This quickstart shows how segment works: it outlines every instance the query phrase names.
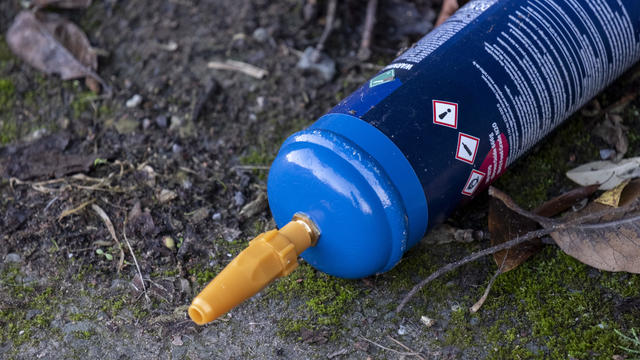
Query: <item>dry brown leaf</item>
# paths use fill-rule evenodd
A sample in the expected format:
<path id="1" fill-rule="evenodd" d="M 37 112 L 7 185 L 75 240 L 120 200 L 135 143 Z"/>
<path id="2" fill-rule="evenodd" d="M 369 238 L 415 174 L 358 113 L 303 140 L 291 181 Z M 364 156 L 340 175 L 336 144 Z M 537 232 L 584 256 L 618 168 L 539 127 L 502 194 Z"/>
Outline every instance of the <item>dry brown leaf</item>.
<path id="1" fill-rule="evenodd" d="M 491 197 L 489 211 L 489 229 L 491 236 L 491 245 L 494 246 L 505 242 L 539 228 L 536 222 L 509 209 L 499 200 Z M 598 185 L 593 185 L 574 189 L 544 203 L 533 211 L 537 215 L 548 217 L 554 216 L 568 209 L 577 202 L 591 195 L 598 189 Z M 507 250 L 500 251 L 493 254 L 494 260 L 498 265 L 503 264 L 502 272 L 506 272 L 515 268 L 539 251 L 543 246 L 540 240 L 536 239 L 535 241 L 527 242 L 511 248 Z"/>
<path id="2" fill-rule="evenodd" d="M 612 189 L 607 191 L 595 200 L 595 202 L 613 207 L 618 207 L 621 197 L 623 191 L 628 184 L 632 180 L 628 179 L 622 183 Z"/>
<path id="3" fill-rule="evenodd" d="M 577 227 L 551 233 L 552 238 L 565 253 L 586 264 L 605 271 L 624 271 L 634 273 L 640 273 L 640 212 L 636 211 L 613 217 L 609 216 L 602 218 L 600 223 L 585 224 Z M 612 208 L 606 205 L 593 202 L 575 215 L 577 217 L 595 213 Z"/>
<path id="4" fill-rule="evenodd" d="M 505 194 L 494 188 L 490 188 L 490 194 L 499 199 L 510 209 L 519 214 L 537 222 L 548 231 L 556 243 L 565 253 L 590 266 L 607 271 L 624 271 L 634 273 L 640 273 L 640 187 L 635 183 L 628 191 L 623 190 L 620 203 L 618 208 L 592 202 L 583 209 L 558 220 L 540 216 L 524 210 L 519 207 Z"/>
<path id="5" fill-rule="evenodd" d="M 58 74 L 64 80 L 88 77 L 100 83 L 108 93 L 109 88 L 101 77 L 95 73 L 97 66 L 97 56 L 84 33 L 75 25 L 57 14 L 47 13 L 34 13 L 30 11 L 22 11 L 17 15 L 7 33 L 7 41 L 12 51 L 30 65 L 47 74 Z"/>
<path id="6" fill-rule="evenodd" d="M 69 9 L 86 8 L 90 6 L 93 0 L 33 0 L 32 5 L 37 9 L 48 7 L 52 7 Z"/>
<path id="7" fill-rule="evenodd" d="M 489 218 L 488 226 L 491 237 L 491 245 L 494 246 L 505 242 L 534 230 L 538 228 L 537 223 L 508 209 L 502 202 L 495 198 L 491 198 L 489 208 Z M 515 268 L 539 251 L 543 247 L 539 239 L 535 241 L 524 243 L 510 249 L 500 251 L 493 254 L 494 260 L 499 266 L 502 264 L 502 272 L 506 272 Z"/>

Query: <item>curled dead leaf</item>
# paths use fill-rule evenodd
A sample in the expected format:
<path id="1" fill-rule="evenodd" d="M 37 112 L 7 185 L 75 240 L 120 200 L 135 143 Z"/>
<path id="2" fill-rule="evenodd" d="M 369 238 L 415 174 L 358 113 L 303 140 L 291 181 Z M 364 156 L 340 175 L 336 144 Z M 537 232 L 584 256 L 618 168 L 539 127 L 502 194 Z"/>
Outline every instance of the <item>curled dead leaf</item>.
<path id="1" fill-rule="evenodd" d="M 489 229 L 491 236 L 491 245 L 494 246 L 510 240 L 516 237 L 521 236 L 538 228 L 537 223 L 533 220 L 517 213 L 508 208 L 504 203 L 495 198 L 491 198 L 489 209 Z M 591 195 L 598 189 L 598 185 L 592 185 L 571 190 L 544 203 L 533 211 L 537 215 L 548 217 L 554 216 L 570 208 L 577 202 Z M 543 245 L 539 238 L 532 241 L 523 243 L 510 249 L 497 252 L 493 254 L 494 260 L 497 264 L 502 266 L 502 272 L 506 272 L 515 268 L 539 251 Z"/>
<path id="2" fill-rule="evenodd" d="M 621 196 L 620 207 L 617 208 L 595 202 L 591 203 L 581 210 L 557 220 L 537 215 L 519 208 L 507 195 L 494 188 L 490 188 L 490 194 L 500 199 L 508 207 L 519 214 L 537 222 L 548 231 L 556 243 L 565 253 L 590 266 L 607 271 L 624 271 L 632 273 L 640 273 L 640 186 L 635 185 L 627 191 L 622 191 Z"/>
<path id="3" fill-rule="evenodd" d="M 26 11 L 22 11 L 15 18 L 7 33 L 7 43 L 12 51 L 30 65 L 47 74 L 57 74 L 64 80 L 83 78 L 90 78 L 97 81 L 108 94 L 111 90 L 104 81 L 95 71 L 97 67 L 97 56 L 85 34 L 75 25 L 57 14 Z"/>
<path id="4" fill-rule="evenodd" d="M 614 188 L 627 179 L 634 178 L 640 176 L 640 157 L 635 157 L 622 160 L 617 163 L 610 161 L 597 161 L 581 165 L 567 172 L 566 176 L 573 181 L 583 186 L 598 184 L 600 185 L 599 189 L 604 190 L 609 190 Z"/>

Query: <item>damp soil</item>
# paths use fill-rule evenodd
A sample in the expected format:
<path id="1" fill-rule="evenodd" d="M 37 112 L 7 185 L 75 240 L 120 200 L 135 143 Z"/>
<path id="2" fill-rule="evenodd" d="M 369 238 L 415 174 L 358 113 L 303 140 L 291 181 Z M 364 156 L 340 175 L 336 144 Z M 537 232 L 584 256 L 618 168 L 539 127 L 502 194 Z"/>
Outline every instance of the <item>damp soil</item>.
<path id="1" fill-rule="evenodd" d="M 463 267 L 423 290 L 400 315 L 393 311 L 406 292 L 430 271 L 488 245 L 486 234 L 487 198 L 485 194 L 447 220 L 450 225 L 480 234 L 472 243 L 445 242 L 435 234 L 409 252 L 394 270 L 376 277 L 350 281 L 329 277 L 305 265 L 210 325 L 197 327 L 185 314 L 191 298 L 257 234 L 274 227 L 265 197 L 268 166 L 287 135 L 306 127 L 427 31 L 439 8 L 439 1 L 382 1 L 369 61 L 356 58 L 367 4 L 357 1 L 340 2 L 334 30 L 323 48 L 338 70 L 329 81 L 319 73 L 295 68 L 304 49 L 317 43 L 324 27 L 326 2 L 319 0 L 315 15 L 305 19 L 305 1 L 260 1 L 202 0 L 132 1 L 96 0 L 88 10 L 64 11 L 64 15 L 78 23 L 101 54 L 98 73 L 114 88 L 111 98 L 92 93 L 81 81 L 66 81 L 42 75 L 12 55 L 0 36 L 0 289 L 0 357 L 22 359 L 102 358 L 106 359 L 401 358 L 419 352 L 426 358 L 449 359 L 504 358 L 605 358 L 624 353 L 618 346 L 626 345 L 614 332 L 640 327 L 640 281 L 636 275 L 606 274 L 580 265 L 551 246 L 504 280 L 499 279 L 483 310 L 471 316 L 467 310 L 480 296 L 497 267 L 489 257 Z M 562 174 L 565 169 L 597 158 L 599 142 L 589 132 L 596 119 L 577 115 L 507 174 L 500 186 L 529 208 L 572 187 Z M 611 104 L 640 85 L 633 71 L 597 97 L 603 106 Z M 208 62 L 244 61 L 269 71 L 261 80 L 238 72 L 209 69 Z M 640 154 L 638 99 L 625 109 L 625 124 L 630 127 L 630 156 Z M 21 1 L 0 2 L 0 34 L 4 34 L 15 15 L 21 10 Z M 555 317 L 569 328 L 549 335 Z M 403 23 L 397 9 L 422 17 Z M 436 320 L 432 327 L 422 324 L 422 315 Z M 142 98 L 138 105 L 126 106 L 135 94 Z M 557 335 L 568 340 L 552 342 Z"/>

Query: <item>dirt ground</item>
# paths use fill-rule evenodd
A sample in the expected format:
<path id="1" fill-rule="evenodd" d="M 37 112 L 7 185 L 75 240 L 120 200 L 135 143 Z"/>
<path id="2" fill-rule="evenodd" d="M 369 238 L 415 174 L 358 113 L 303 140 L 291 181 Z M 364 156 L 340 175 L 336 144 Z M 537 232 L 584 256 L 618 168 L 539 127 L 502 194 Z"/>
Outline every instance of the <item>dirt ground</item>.
<path id="1" fill-rule="evenodd" d="M 336 25 L 324 49 L 338 70 L 329 81 L 318 72 L 296 69 L 302 50 L 317 43 L 324 27 L 326 2 L 319 0 L 316 14 L 305 21 L 303 1 L 188 0 L 138 1 L 96 0 L 88 10 L 63 12 L 86 32 L 92 44 L 100 50 L 99 73 L 114 89 L 110 98 L 91 93 L 82 81 L 66 81 L 42 75 L 12 55 L 0 34 L 0 325 L 0 358 L 207 359 L 251 358 L 316 359 L 412 358 L 445 359 L 509 358 L 606 359 L 630 354 L 618 346 L 630 346 L 614 330 L 626 333 L 640 326 L 640 276 L 604 273 L 581 264 L 551 246 L 519 268 L 499 277 L 484 307 L 475 315 L 466 310 L 480 297 L 496 266 L 489 257 L 465 266 L 428 286 L 398 315 L 393 310 L 410 288 L 434 269 L 488 245 L 487 237 L 467 243 L 452 242 L 447 232 L 432 233 L 389 273 L 357 281 L 336 280 L 305 265 L 218 320 L 202 328 L 189 321 L 185 311 L 193 296 L 257 234 L 273 227 L 265 197 L 267 169 L 285 137 L 307 126 L 360 85 L 430 28 L 440 6 L 439 1 L 381 1 L 370 60 L 361 63 L 356 56 L 362 32 L 366 1 L 340 1 Z M 591 135 L 591 127 L 603 118 L 586 116 L 582 111 L 506 174 L 498 185 L 528 208 L 575 186 L 563 177 L 565 170 L 596 159 L 603 142 Z M 447 221 L 452 226 L 487 234 L 487 195 L 481 196 Z M 597 97 L 603 108 L 638 88 L 637 68 Z M 622 112 L 629 131 L 630 148 L 627 157 L 640 155 L 640 119 L 636 98 Z M 240 60 L 269 71 L 260 80 L 237 72 L 208 69 L 208 61 Z M 0 2 L 0 33 L 4 35 L 22 2 L 11 0 Z M 134 107 L 126 104 L 136 94 L 143 100 Z M 423 315 L 436 321 L 430 328 L 420 320 Z"/>

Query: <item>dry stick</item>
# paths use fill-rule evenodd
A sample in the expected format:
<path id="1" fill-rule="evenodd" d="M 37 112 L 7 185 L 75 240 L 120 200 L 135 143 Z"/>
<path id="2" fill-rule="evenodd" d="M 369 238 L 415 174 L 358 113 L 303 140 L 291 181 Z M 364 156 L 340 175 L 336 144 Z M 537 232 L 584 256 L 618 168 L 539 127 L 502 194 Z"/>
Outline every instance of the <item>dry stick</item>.
<path id="1" fill-rule="evenodd" d="M 422 360 L 426 360 L 419 352 L 415 352 L 415 351 L 404 344 L 398 340 L 389 335 L 388 334 L 388 338 L 406 350 L 410 352 L 413 352 L 418 359 Z"/>
<path id="2" fill-rule="evenodd" d="M 500 273 L 501 275 L 508 253 L 508 249 L 504 256 L 500 266 L 490 280 L 482 296 L 470 309 L 470 313 L 475 313 L 479 310 L 486 300 L 494 282 L 497 278 Z"/>
<path id="3" fill-rule="evenodd" d="M 72 209 L 68 209 L 62 212 L 58 217 L 57 221 L 59 222 L 64 218 L 80 211 L 86 207 L 87 206 L 94 203 L 96 199 L 91 199 L 91 200 L 84 202 L 78 206 Z"/>
<path id="4" fill-rule="evenodd" d="M 119 273 L 124 263 L 124 253 L 122 245 L 116 235 L 114 226 L 105 211 L 101 207 L 96 204 L 92 204 L 91 207 L 99 216 L 105 224 L 110 234 L 116 243 L 117 243 L 120 250 L 120 257 L 118 265 L 117 272 Z"/>
<path id="5" fill-rule="evenodd" d="M 591 221 L 599 219 L 606 215 L 614 216 L 624 214 L 636 210 L 640 207 L 640 199 L 628 205 L 614 209 L 610 209 L 586 215 L 564 222 L 555 221 L 555 220 L 539 216 L 524 210 L 515 204 L 515 202 L 504 193 L 496 188 L 490 187 L 489 191 L 489 195 L 493 196 L 504 202 L 505 206 L 522 215 L 538 221 L 537 218 L 545 228 L 530 232 L 522 236 L 519 236 L 509 241 L 485 249 L 469 255 L 458 261 L 445 265 L 413 287 L 403 299 L 396 309 L 398 314 L 410 299 L 424 286 L 435 279 L 465 264 L 496 252 L 510 248 L 521 243 L 553 233 L 558 231 L 579 228 L 587 228 L 612 226 L 629 221 L 636 219 L 624 219 L 595 225 L 591 224 L 581 226 L 581 224 Z"/>
<path id="6" fill-rule="evenodd" d="M 418 353 L 412 352 L 403 352 L 390 348 L 384 346 L 380 344 L 365 337 L 360 335 L 359 337 L 364 340 L 384 350 L 386 350 L 402 356 L 414 356 Z"/>
<path id="7" fill-rule="evenodd" d="M 320 58 L 320 54 L 324 48 L 324 45 L 333 28 L 333 25 L 335 20 L 335 16 L 337 5 L 337 0 L 329 0 L 327 9 L 327 13 L 325 25 L 322 35 L 316 46 L 315 51 L 311 60 L 316 63 Z"/>
<path id="8" fill-rule="evenodd" d="M 569 228 L 573 228 L 579 225 L 592 221 L 598 220 L 604 216 L 612 216 L 623 215 L 636 210 L 640 207 L 640 199 L 621 207 L 611 209 L 607 209 L 597 212 L 584 215 L 565 222 L 562 222 L 537 215 L 521 208 L 507 195 L 503 192 L 491 186 L 488 191 L 489 195 L 500 200 L 511 210 L 521 215 L 537 222 L 545 228 L 559 227 L 555 230 L 565 230 Z M 597 227 L 614 225 L 619 222 L 614 221 L 600 224 L 597 224 Z M 582 227 L 592 227 L 596 225 L 585 225 Z"/>
<path id="9" fill-rule="evenodd" d="M 371 56 L 371 52 L 370 47 L 373 29 L 375 24 L 376 18 L 377 0 L 369 0 L 367 5 L 365 22 L 363 34 L 360 46 L 358 53 L 358 59 L 362 61 L 367 60 Z"/>
<path id="10" fill-rule="evenodd" d="M 146 301 L 148 302 L 150 301 L 146 288 L 143 276 L 136 257 L 131 246 L 126 234 L 126 227 L 128 220 L 127 216 L 125 216 L 125 218 L 123 226 L 123 237 L 128 247 L 137 269 L 138 274 L 140 277 Z"/>
<path id="11" fill-rule="evenodd" d="M 410 299 L 413 296 L 424 286 L 435 279 L 465 264 L 496 252 L 507 249 L 524 242 L 532 240 L 532 239 L 547 235 L 558 230 L 556 229 L 542 229 L 533 231 L 509 241 L 500 244 L 474 253 L 467 256 L 458 261 L 445 265 L 413 287 L 403 299 L 395 311 L 399 313 Z"/>

